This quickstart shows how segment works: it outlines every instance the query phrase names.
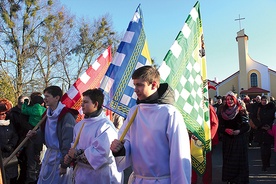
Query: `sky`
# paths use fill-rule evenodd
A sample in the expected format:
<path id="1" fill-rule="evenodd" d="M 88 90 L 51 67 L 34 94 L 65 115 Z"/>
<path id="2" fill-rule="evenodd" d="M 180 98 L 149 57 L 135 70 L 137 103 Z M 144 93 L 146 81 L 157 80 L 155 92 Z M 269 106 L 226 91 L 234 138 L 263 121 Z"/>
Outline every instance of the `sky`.
<path id="1" fill-rule="evenodd" d="M 276 39 L 275 35 L 276 29 L 276 0 L 199 0 L 201 17 L 203 26 L 203 31 L 205 43 L 207 68 L 207 78 L 219 82 L 230 76 L 239 70 L 238 55 L 238 46 L 236 40 L 237 33 L 240 29 L 244 29 L 246 35 L 248 35 L 248 54 L 252 59 L 265 65 L 272 70 L 276 70 L 274 52 L 276 52 Z M 144 20 L 144 27 L 151 57 L 160 65 L 174 41 L 177 35 L 184 25 L 185 21 L 194 5 L 198 1 L 194 0 L 116 0 L 61 0 L 61 4 L 65 7 L 80 20 L 84 18 L 92 21 L 108 13 L 111 16 L 114 30 L 124 34 L 132 17 L 138 5 L 141 4 Z M 240 17 L 245 19 L 239 21 L 234 21 Z"/>

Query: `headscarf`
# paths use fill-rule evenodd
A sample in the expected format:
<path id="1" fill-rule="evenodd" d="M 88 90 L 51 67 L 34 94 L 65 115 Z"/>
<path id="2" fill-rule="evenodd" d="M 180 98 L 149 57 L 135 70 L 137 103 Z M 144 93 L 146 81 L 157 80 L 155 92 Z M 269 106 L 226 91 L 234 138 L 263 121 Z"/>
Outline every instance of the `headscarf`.
<path id="1" fill-rule="evenodd" d="M 235 118 L 239 111 L 239 109 L 237 105 L 234 106 L 234 107 L 230 109 L 231 108 L 225 109 L 225 110 L 221 112 L 222 116 L 223 119 L 227 120 L 231 120 Z"/>
<path id="2" fill-rule="evenodd" d="M 226 120 L 230 120 L 234 119 L 239 112 L 240 108 L 238 102 L 238 101 L 235 95 L 231 90 L 230 92 L 226 93 L 226 97 L 229 96 L 232 98 L 235 105 L 234 104 L 233 108 L 226 108 L 222 110 L 221 114 L 223 119 Z"/>

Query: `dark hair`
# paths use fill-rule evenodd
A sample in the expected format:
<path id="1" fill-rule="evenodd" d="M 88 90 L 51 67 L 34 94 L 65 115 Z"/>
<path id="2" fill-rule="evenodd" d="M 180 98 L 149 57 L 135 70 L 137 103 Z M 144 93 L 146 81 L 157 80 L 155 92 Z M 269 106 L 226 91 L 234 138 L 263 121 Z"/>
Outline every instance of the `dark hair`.
<path id="1" fill-rule="evenodd" d="M 267 96 L 263 95 L 261 98 L 261 100 L 266 99 L 264 100 L 268 100 Z"/>
<path id="2" fill-rule="evenodd" d="M 159 87 L 160 79 L 160 75 L 158 71 L 155 67 L 151 66 L 143 66 L 135 70 L 133 74 L 132 75 L 132 79 L 142 79 L 144 81 L 150 83 L 148 84 L 152 84 L 153 81 L 156 81 L 158 84 Z"/>
<path id="3" fill-rule="evenodd" d="M 40 96 L 34 96 L 32 100 L 32 104 L 37 104 L 37 103 L 41 105 L 42 103 L 43 105 L 44 101 L 42 97 Z"/>
<path id="4" fill-rule="evenodd" d="M 31 100 L 32 101 L 35 96 L 42 96 L 42 93 L 40 92 L 32 92 L 30 96 Z"/>
<path id="5" fill-rule="evenodd" d="M 24 99 L 29 99 L 29 97 L 22 95 L 20 95 L 17 100 L 17 104 L 20 105 L 21 105 L 25 102 L 21 100 Z"/>
<path id="6" fill-rule="evenodd" d="M 82 93 L 83 96 L 88 96 L 91 100 L 93 103 L 98 102 L 98 106 L 97 109 L 100 109 L 101 108 L 103 104 L 104 96 L 101 90 L 96 88 L 92 89 L 90 89 Z"/>
<path id="7" fill-rule="evenodd" d="M 61 98 L 58 100 L 61 100 L 62 94 L 63 94 L 61 88 L 57 86 L 50 86 L 46 88 L 45 88 L 43 92 L 43 93 L 47 93 L 46 92 L 50 94 L 54 97 L 58 96 Z"/>
<path id="8" fill-rule="evenodd" d="M 33 92 L 32 94 L 31 92 L 30 99 L 30 104 L 29 105 L 31 106 L 37 103 L 42 104 L 44 101 L 42 97 L 41 97 L 42 95 L 42 93 L 40 92 Z M 38 95 L 39 97 L 37 97 Z M 41 98 L 39 98 L 40 96 Z M 41 99 L 42 98 L 42 102 Z M 39 103 L 38 101 L 39 99 Z"/>

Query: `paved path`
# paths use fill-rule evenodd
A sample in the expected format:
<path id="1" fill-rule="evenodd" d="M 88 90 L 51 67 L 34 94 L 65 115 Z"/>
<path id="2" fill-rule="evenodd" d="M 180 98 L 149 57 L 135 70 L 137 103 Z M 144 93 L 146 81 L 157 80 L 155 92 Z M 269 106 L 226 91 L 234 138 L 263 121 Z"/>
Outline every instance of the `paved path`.
<path id="1" fill-rule="evenodd" d="M 276 153 L 275 153 L 272 148 L 271 167 L 267 169 L 269 170 L 267 172 L 261 171 L 261 166 L 262 166 L 260 154 L 260 148 L 255 145 L 253 147 L 249 147 L 248 153 L 249 155 L 249 179 L 250 179 L 249 183 L 252 184 L 264 183 L 267 184 L 276 184 Z M 221 141 L 220 143 L 213 151 L 213 184 L 221 184 L 226 183 L 221 181 L 222 169 L 222 150 Z"/>
<path id="2" fill-rule="evenodd" d="M 267 169 L 269 170 L 267 172 L 261 171 L 261 166 L 262 166 L 260 154 L 260 148 L 255 145 L 255 146 L 249 148 L 248 152 L 249 156 L 249 179 L 250 179 L 249 183 L 252 184 L 261 184 L 259 183 L 268 184 L 276 184 L 276 153 L 272 150 L 274 149 L 271 150 L 272 154 L 271 161 L 271 167 Z M 217 145 L 213 151 L 213 183 L 211 184 L 224 184 L 227 182 L 223 182 L 221 181 L 222 171 L 222 146 L 220 141 L 219 145 Z M 125 184 L 127 184 L 127 180 L 126 179 Z M 198 184 L 202 184 L 200 183 L 198 182 Z M 200 179 L 197 180 L 200 181 Z"/>

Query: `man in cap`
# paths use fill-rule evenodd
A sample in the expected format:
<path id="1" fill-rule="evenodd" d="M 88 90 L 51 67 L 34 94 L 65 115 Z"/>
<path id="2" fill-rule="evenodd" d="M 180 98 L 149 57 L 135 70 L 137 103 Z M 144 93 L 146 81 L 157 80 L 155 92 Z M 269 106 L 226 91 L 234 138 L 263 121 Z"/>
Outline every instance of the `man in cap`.
<path id="1" fill-rule="evenodd" d="M 219 108 L 222 104 L 222 96 L 218 95 L 220 96 L 215 96 L 217 100 L 217 101 L 213 106 L 215 109 L 217 113 Z"/>

